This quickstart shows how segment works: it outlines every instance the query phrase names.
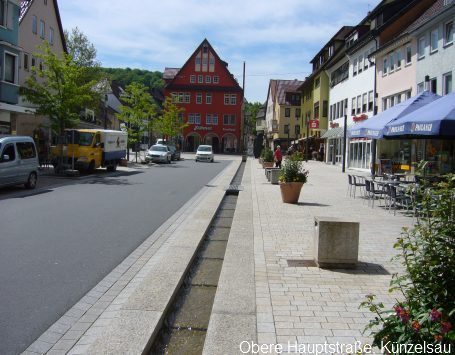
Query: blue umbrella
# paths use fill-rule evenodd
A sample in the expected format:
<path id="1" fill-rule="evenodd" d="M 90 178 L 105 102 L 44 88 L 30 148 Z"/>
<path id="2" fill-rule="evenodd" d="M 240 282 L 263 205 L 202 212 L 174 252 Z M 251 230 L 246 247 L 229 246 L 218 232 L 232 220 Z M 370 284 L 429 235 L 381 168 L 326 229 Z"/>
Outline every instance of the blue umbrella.
<path id="1" fill-rule="evenodd" d="M 348 130 L 348 136 L 351 138 L 367 138 L 376 139 L 383 138 L 385 127 L 388 123 L 391 123 L 399 118 L 416 110 L 440 98 L 440 96 L 427 91 L 425 91 L 404 101 L 358 124 L 351 126 Z"/>
<path id="2" fill-rule="evenodd" d="M 429 104 L 386 125 L 386 129 L 384 134 L 386 137 L 405 136 L 426 136 L 455 137 L 455 93 L 451 93 Z"/>

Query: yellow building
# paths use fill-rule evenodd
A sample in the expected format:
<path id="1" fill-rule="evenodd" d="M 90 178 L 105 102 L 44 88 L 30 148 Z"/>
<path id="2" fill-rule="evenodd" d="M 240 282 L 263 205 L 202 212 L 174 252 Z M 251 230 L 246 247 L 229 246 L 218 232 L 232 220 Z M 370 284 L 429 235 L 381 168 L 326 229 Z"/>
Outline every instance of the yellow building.
<path id="1" fill-rule="evenodd" d="M 281 150 L 285 150 L 290 146 L 291 142 L 302 137 L 303 128 L 301 101 L 301 93 L 298 89 L 304 82 L 297 80 L 270 80 L 266 105 L 266 128 L 265 132 L 268 146 L 273 149 L 280 144 Z"/>

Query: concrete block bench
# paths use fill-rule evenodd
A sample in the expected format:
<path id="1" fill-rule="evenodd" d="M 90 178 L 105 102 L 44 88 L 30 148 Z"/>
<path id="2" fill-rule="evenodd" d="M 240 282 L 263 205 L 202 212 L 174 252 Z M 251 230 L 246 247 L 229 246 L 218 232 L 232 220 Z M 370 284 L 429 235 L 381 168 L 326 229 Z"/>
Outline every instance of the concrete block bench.
<path id="1" fill-rule="evenodd" d="M 343 219 L 331 217 L 315 217 L 314 246 L 314 259 L 317 265 L 322 268 L 355 268 L 358 261 L 359 235 L 359 222 L 349 221 Z"/>

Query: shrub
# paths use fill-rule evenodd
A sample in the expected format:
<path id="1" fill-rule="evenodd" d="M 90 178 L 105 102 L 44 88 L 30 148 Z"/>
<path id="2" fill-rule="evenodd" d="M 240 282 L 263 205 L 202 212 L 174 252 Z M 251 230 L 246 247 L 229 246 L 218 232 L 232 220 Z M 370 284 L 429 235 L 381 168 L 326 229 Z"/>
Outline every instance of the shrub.
<path id="1" fill-rule="evenodd" d="M 262 153 L 261 156 L 263 161 L 266 162 L 272 162 L 274 161 L 274 157 L 273 152 L 271 149 L 267 148 L 265 148 Z"/>
<path id="2" fill-rule="evenodd" d="M 401 252 L 395 257 L 406 267 L 403 275 L 393 275 L 390 291 L 398 291 L 403 295 L 402 300 L 395 303 L 392 310 L 387 310 L 382 303 L 375 303 L 375 295 L 368 295 L 366 301 L 360 305 L 366 307 L 376 314 L 375 319 L 370 322 L 366 329 L 371 329 L 374 337 L 373 345 L 380 346 L 381 342 L 390 342 L 400 344 L 411 344 L 435 343 L 441 345 L 449 344 L 455 349 L 455 220 L 455 175 L 447 175 L 445 181 L 433 186 L 431 195 L 423 190 L 417 192 L 421 217 L 418 223 L 411 229 L 404 228 L 400 237 L 394 247 Z"/>
<path id="3" fill-rule="evenodd" d="M 309 172 L 303 168 L 303 162 L 301 158 L 301 153 L 295 153 L 285 159 L 284 161 L 279 179 L 280 182 L 302 182 L 306 184 Z"/>

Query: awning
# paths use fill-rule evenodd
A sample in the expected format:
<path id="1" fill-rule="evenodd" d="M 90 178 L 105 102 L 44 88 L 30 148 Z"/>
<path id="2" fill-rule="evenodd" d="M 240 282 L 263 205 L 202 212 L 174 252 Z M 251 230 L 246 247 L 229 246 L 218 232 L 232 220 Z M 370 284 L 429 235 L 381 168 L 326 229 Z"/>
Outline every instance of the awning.
<path id="1" fill-rule="evenodd" d="M 344 133 L 344 127 L 336 127 L 325 132 L 324 135 L 321 136 L 322 139 L 334 139 L 343 137 Z"/>
<path id="2" fill-rule="evenodd" d="M 383 138 L 385 127 L 388 123 L 391 123 L 399 118 L 412 112 L 440 98 L 440 96 L 427 91 L 425 91 L 382 112 L 366 120 L 352 126 L 348 128 L 348 137 L 353 138 L 367 138 L 376 139 Z"/>
<path id="3" fill-rule="evenodd" d="M 442 97 L 437 100 L 422 107 L 386 125 L 384 134 L 386 137 L 407 136 L 426 136 L 455 137 L 455 92 Z"/>

